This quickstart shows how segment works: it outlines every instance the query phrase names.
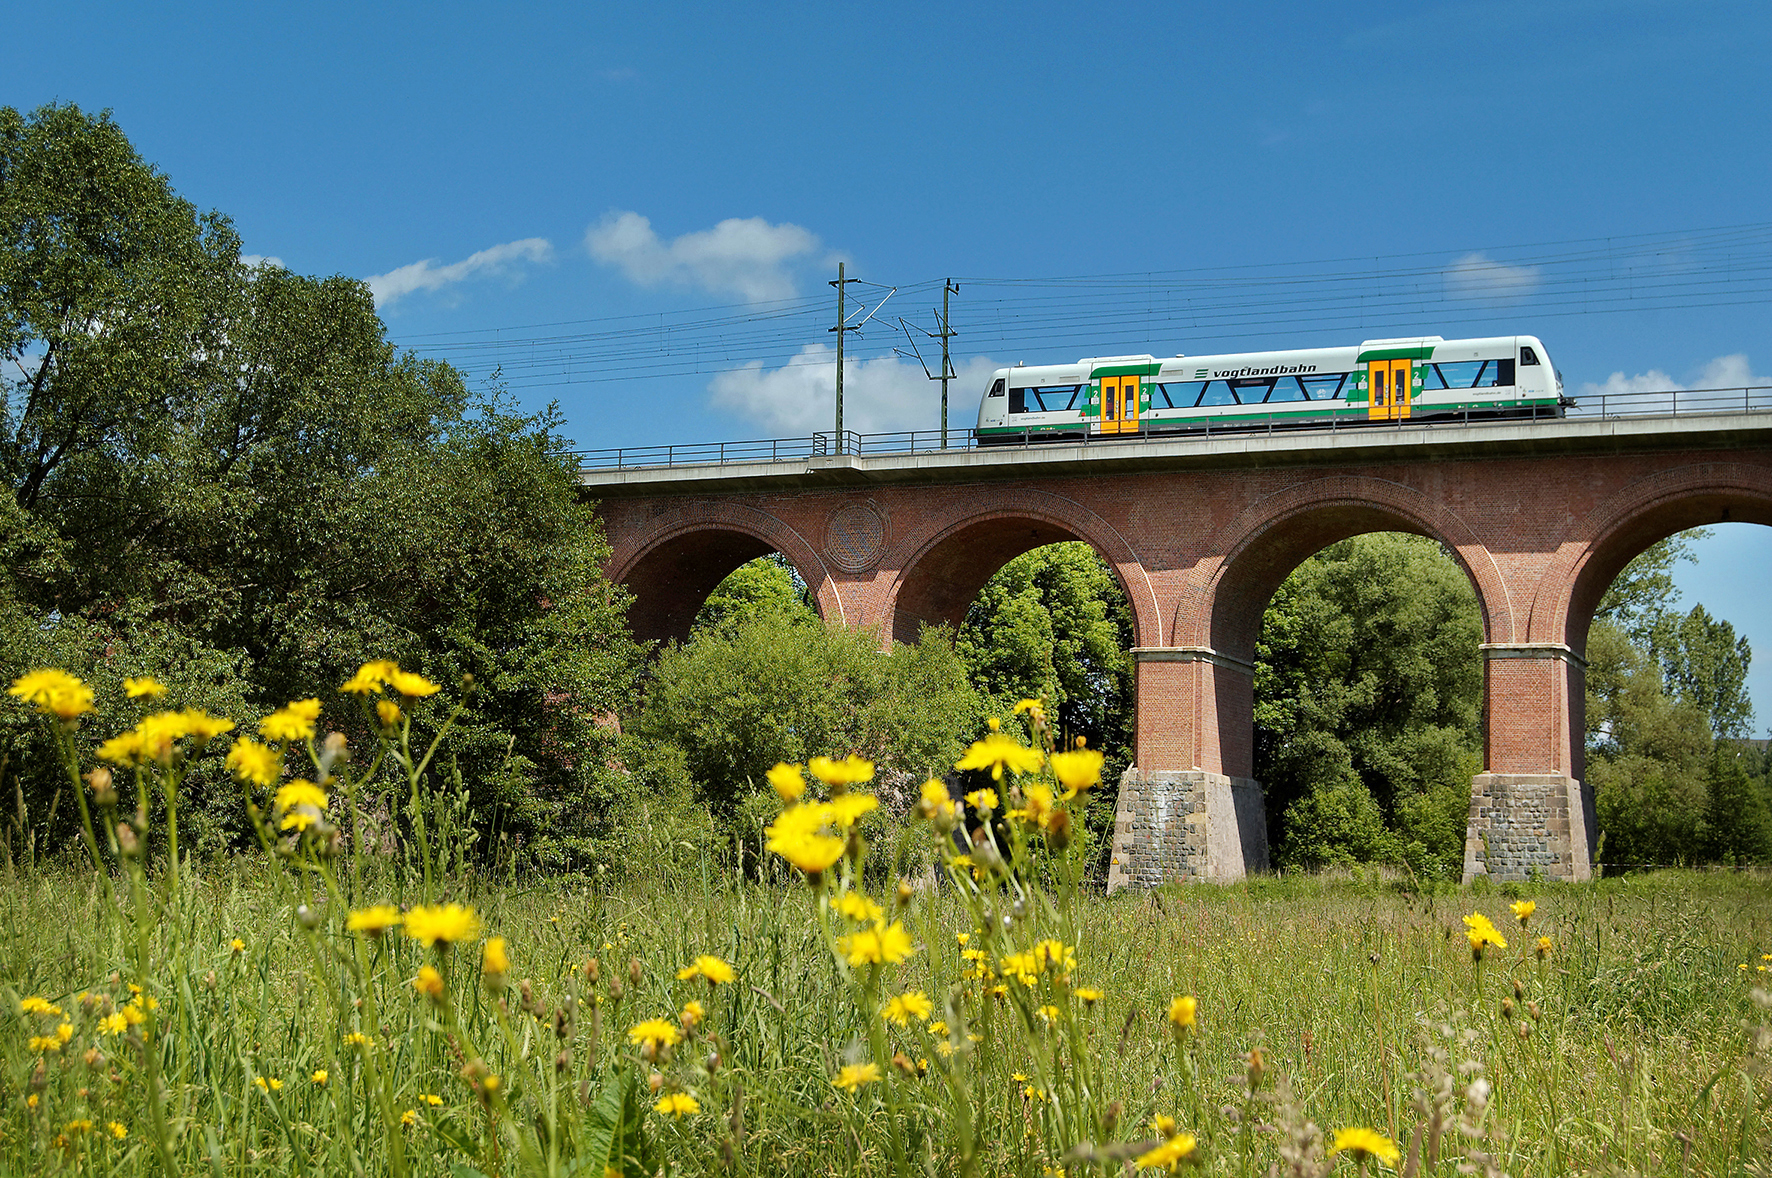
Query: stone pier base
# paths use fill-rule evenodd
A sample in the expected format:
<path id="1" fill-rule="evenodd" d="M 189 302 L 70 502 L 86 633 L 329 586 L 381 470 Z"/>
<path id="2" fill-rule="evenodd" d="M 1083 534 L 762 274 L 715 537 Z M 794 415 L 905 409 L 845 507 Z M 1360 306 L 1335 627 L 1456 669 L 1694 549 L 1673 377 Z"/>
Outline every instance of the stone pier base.
<path id="1" fill-rule="evenodd" d="M 1496 880 L 1523 880 L 1535 877 L 1575 882 L 1591 878 L 1597 831 L 1592 787 L 1564 774 L 1507 774 L 1485 773 L 1474 776 L 1462 878 L 1468 883 L 1481 874 Z"/>
<path id="2" fill-rule="evenodd" d="M 1125 771 L 1120 782 L 1107 887 L 1110 893 L 1126 886 L 1153 887 L 1169 882 L 1191 880 L 1227 883 L 1268 868 L 1268 849 L 1263 798 L 1259 782 L 1201 770 L 1143 771 L 1134 766 Z"/>

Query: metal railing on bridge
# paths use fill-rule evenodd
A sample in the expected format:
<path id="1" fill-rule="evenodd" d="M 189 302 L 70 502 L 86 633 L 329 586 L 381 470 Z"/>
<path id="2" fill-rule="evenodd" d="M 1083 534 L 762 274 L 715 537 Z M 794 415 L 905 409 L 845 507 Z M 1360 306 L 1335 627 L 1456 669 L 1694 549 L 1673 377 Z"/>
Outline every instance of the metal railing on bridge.
<path id="1" fill-rule="evenodd" d="M 1143 437 L 1171 439 L 1282 434 L 1303 435 L 1374 429 L 1429 430 L 1464 426 L 1476 422 L 1539 420 L 1589 420 L 1659 416 L 1687 417 L 1748 412 L 1772 412 L 1772 387 L 1754 386 L 1746 388 L 1600 393 L 1573 399 L 1560 414 L 1542 409 L 1533 414 L 1502 418 L 1492 413 L 1458 413 L 1378 422 L 1329 418 L 1300 423 L 1290 415 L 1242 416 L 1233 423 L 1221 422 L 1189 427 L 1171 421 L 1140 420 L 1138 430 L 1112 434 L 1066 433 L 1028 429 L 1019 434 L 996 434 L 982 447 L 970 429 L 949 429 L 947 447 L 942 447 L 940 431 L 814 433 L 803 437 L 584 450 L 577 452 L 582 470 L 616 470 L 797 461 L 830 456 L 905 456 L 1031 445 L 1044 447 L 1118 444 Z"/>

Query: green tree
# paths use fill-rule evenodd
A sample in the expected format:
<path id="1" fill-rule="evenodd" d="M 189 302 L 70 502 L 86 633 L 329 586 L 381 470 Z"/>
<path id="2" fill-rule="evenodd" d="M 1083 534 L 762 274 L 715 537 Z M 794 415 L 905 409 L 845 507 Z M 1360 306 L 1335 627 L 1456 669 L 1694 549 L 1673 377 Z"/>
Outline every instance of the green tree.
<path id="1" fill-rule="evenodd" d="M 1461 870 L 1470 779 L 1481 767 L 1481 616 L 1466 574 L 1438 544 L 1419 537 L 1388 533 L 1356 537 L 1328 547 L 1295 569 L 1267 606 L 1256 650 L 1256 774 L 1266 790 L 1270 830 L 1284 832 L 1275 851 L 1278 861 L 1308 865 L 1378 857 L 1405 859 L 1421 871 L 1450 876 Z"/>
<path id="2" fill-rule="evenodd" d="M 1595 614 L 1595 619 L 1610 622 L 1620 628 L 1635 643 L 1646 644 L 1659 621 L 1681 595 L 1671 572 L 1679 562 L 1697 563 L 1692 543 L 1710 536 L 1709 529 L 1698 527 L 1655 542 L 1630 561 L 1609 586 Z"/>
<path id="3" fill-rule="evenodd" d="M 393 657 L 451 687 L 474 676 L 463 735 L 450 746 L 484 820 L 557 856 L 598 835 L 623 784 L 604 717 L 629 698 L 640 655 L 623 630 L 624 598 L 599 573 L 607 551 L 590 508 L 579 501 L 573 459 L 556 414 L 518 415 L 493 395 L 472 396 L 449 366 L 395 353 L 362 282 L 243 266 L 232 227 L 216 213 L 199 216 L 131 147 L 110 119 L 50 106 L 27 116 L 0 110 L 0 345 L 18 376 L 0 396 L 0 467 L 10 492 L 0 531 L 9 562 L 0 591 L 0 625 L 9 629 L 0 672 L 55 662 L 96 683 L 104 710 L 88 729 L 103 736 L 134 717 L 115 686 L 125 674 L 155 673 L 176 687 L 173 701 L 224 710 L 244 726 L 286 700 L 321 692 L 328 721 L 361 738 L 368 723 L 330 690 L 367 657 Z M 186 779 L 217 843 L 227 841 L 236 796 L 212 764 Z M 0 716 L 0 736 L 14 772 L 42 767 L 34 727 L 16 707 Z M 415 708 L 422 723 L 437 720 L 441 702 Z"/>
<path id="4" fill-rule="evenodd" d="M 644 738 L 679 750 L 701 800 L 723 819 L 730 819 L 776 761 L 803 762 L 813 756 L 858 754 L 874 761 L 882 774 L 939 775 L 951 766 L 983 721 L 984 710 L 946 631 L 926 630 L 918 643 L 881 654 L 877 632 L 828 626 L 813 617 L 788 622 L 765 612 L 721 629 L 701 629 L 688 643 L 663 650 L 651 677 L 635 730 Z"/>
<path id="5" fill-rule="evenodd" d="M 1730 622 L 1712 618 L 1702 605 L 1696 605 L 1686 615 L 1663 614 L 1649 632 L 1648 649 L 1660 668 L 1665 686 L 1674 697 L 1692 702 L 1705 713 L 1717 737 L 1744 737 L 1750 731 L 1754 713 L 1746 685 L 1752 653 L 1746 636 L 1737 637 Z"/>
<path id="6" fill-rule="evenodd" d="M 1107 777 L 1115 779 L 1131 758 L 1133 684 L 1130 651 L 1134 638 L 1130 606 L 1112 570 L 1088 544 L 1066 542 L 1037 548 L 1010 561 L 987 583 L 969 609 L 955 645 L 975 684 L 1002 713 L 1024 698 L 1044 698 L 1054 709 L 1063 736 L 1081 736 L 1108 755 Z"/>
<path id="7" fill-rule="evenodd" d="M 776 616 L 788 623 L 816 618 L 810 593 L 790 562 L 779 553 L 772 553 L 745 563 L 722 580 L 710 594 L 696 615 L 693 628 L 728 631 L 741 622 L 760 615 Z"/>
<path id="8" fill-rule="evenodd" d="M 1702 858 L 1701 825 L 1707 802 L 1706 767 L 1712 752 L 1712 739 L 1705 713 L 1695 702 L 1669 697 L 1654 661 L 1616 625 L 1601 620 L 1590 628 L 1587 650 L 1588 781 L 1594 788 L 1598 822 L 1605 841 L 1603 856 L 1608 863 L 1627 866 L 1693 863 Z"/>
<path id="9" fill-rule="evenodd" d="M 1772 810 L 1763 781 L 1759 780 L 1755 756 L 1737 740 L 1716 740 L 1705 773 L 1706 797 L 1699 839 L 1702 853 L 1708 861 L 1731 864 L 1761 864 L 1772 862 Z"/>

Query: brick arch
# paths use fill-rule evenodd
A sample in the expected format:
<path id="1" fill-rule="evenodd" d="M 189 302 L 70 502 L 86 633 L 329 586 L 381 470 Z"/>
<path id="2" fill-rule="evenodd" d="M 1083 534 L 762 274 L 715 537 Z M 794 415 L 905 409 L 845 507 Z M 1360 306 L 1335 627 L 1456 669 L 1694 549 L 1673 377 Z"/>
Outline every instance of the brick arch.
<path id="1" fill-rule="evenodd" d="M 1691 464 L 1657 472 L 1632 482 L 1604 501 L 1572 528 L 1540 581 L 1528 618 L 1532 641 L 1564 644 L 1583 653 L 1593 613 L 1612 582 L 1630 560 L 1656 542 L 1687 528 L 1722 522 L 1746 522 L 1772 525 L 1772 465 L 1716 462 Z"/>
<path id="2" fill-rule="evenodd" d="M 1205 551 L 1225 554 L 1202 559 L 1182 596 L 1172 629 L 1176 644 L 1214 649 L 1237 660 L 1251 661 L 1266 603 L 1293 569 L 1323 547 L 1350 536 L 1377 531 L 1402 531 L 1435 539 L 1451 550 L 1473 585 L 1482 612 L 1487 642 L 1511 642 L 1515 629 L 1508 588 L 1492 556 L 1471 527 L 1453 511 L 1414 488 L 1391 481 L 1361 476 L 1329 476 L 1300 483 L 1258 499 L 1221 530 Z"/>
<path id="3" fill-rule="evenodd" d="M 745 562 L 773 551 L 783 553 L 809 586 L 815 586 L 819 613 L 829 621 L 846 622 L 845 611 L 834 581 L 816 550 L 795 528 L 775 516 L 741 504 L 701 501 L 678 505 L 654 518 L 648 527 L 623 541 L 608 562 L 611 579 L 628 587 L 636 597 L 628 615 L 636 639 L 684 640 L 702 603 L 722 579 Z"/>
<path id="4" fill-rule="evenodd" d="M 1160 643 L 1161 612 L 1144 566 L 1120 532 L 1096 513 L 1074 501 L 1048 492 L 1020 488 L 1012 490 L 982 489 L 969 495 L 964 515 L 905 538 L 882 563 L 899 570 L 887 593 L 884 630 L 897 642 L 914 642 L 923 623 L 958 626 L 989 578 L 1017 555 L 1055 542 L 1079 540 L 1089 544 L 1108 564 L 1131 606 L 1136 643 L 1154 636 Z"/>

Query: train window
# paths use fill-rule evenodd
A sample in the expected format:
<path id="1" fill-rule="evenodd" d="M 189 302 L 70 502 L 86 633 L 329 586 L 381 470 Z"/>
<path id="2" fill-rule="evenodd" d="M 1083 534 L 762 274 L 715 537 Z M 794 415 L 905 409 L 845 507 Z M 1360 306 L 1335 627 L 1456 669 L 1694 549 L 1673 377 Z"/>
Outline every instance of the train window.
<path id="1" fill-rule="evenodd" d="M 1222 380 L 1215 380 L 1207 383 L 1198 404 L 1202 406 L 1227 406 L 1239 403 L 1229 384 Z"/>
<path id="2" fill-rule="evenodd" d="M 1330 374 L 1317 376 L 1297 377 L 1310 400 L 1331 400 L 1339 396 L 1349 374 Z"/>
<path id="3" fill-rule="evenodd" d="M 1495 374 L 1493 361 L 1469 361 L 1463 362 L 1433 364 L 1429 367 L 1438 380 L 1437 385 L 1431 379 L 1425 383 L 1431 388 L 1463 389 L 1485 386 L 1492 382 Z"/>
<path id="4" fill-rule="evenodd" d="M 1512 386 L 1516 383 L 1515 374 L 1515 360 L 1510 357 L 1495 362 L 1496 370 L 1493 382 L 1493 386 L 1503 387 Z"/>
<path id="5" fill-rule="evenodd" d="M 1277 379 L 1271 391 L 1265 399 L 1269 403 L 1297 402 L 1307 400 L 1308 398 L 1298 378 L 1293 376 L 1282 376 Z"/>
<path id="6" fill-rule="evenodd" d="M 994 383 L 989 392 L 988 396 L 993 397 L 999 397 L 1004 395 L 1005 391 L 1005 382 L 1000 379 Z"/>
<path id="7" fill-rule="evenodd" d="M 1229 382 L 1239 402 L 1243 404 L 1259 404 L 1265 399 L 1275 383 L 1275 378 L 1250 378 L 1234 380 Z"/>
<path id="8" fill-rule="evenodd" d="M 1523 346 L 1520 350 L 1519 362 L 1521 366 L 1537 366 L 1540 362 L 1533 348 L 1529 346 Z"/>
<path id="9" fill-rule="evenodd" d="M 1157 396 L 1161 396 L 1167 408 L 1190 408 L 1197 404 L 1205 382 L 1171 382 L 1147 386 L 1152 389 L 1153 404 Z"/>
<path id="10" fill-rule="evenodd" d="M 1083 385 L 1066 385 L 1062 386 L 1015 388 L 1009 389 L 1010 413 L 1068 411 L 1074 410 Z"/>

